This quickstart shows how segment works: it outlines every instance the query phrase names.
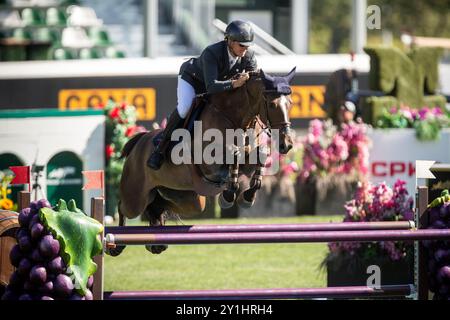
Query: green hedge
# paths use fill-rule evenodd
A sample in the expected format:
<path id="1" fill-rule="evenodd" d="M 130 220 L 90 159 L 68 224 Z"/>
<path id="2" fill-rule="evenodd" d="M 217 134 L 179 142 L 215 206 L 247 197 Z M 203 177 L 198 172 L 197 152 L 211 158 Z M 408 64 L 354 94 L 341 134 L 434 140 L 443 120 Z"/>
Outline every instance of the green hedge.
<path id="1" fill-rule="evenodd" d="M 363 49 L 370 57 L 370 64 L 369 85 L 371 90 L 381 91 L 387 96 L 377 97 L 369 97 L 362 101 L 363 116 L 363 120 L 368 123 L 374 124 L 377 118 L 381 113 L 384 108 L 390 108 L 395 106 L 406 105 L 414 108 L 418 108 L 426 106 L 431 107 L 440 107 L 444 109 L 446 101 L 444 96 L 435 94 L 438 87 L 439 80 L 438 65 L 440 57 L 442 54 L 442 49 L 438 48 L 417 48 L 412 50 L 406 54 L 399 49 L 394 47 L 367 47 Z"/>

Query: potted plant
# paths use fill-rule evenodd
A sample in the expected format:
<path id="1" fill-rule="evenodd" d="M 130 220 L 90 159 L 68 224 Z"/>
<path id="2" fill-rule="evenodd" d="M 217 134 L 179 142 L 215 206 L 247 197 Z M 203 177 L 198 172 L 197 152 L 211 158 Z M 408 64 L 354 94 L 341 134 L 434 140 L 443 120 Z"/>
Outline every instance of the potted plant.
<path id="1" fill-rule="evenodd" d="M 303 156 L 301 169 L 297 179 L 297 214 L 339 214 L 346 200 L 356 187 L 357 181 L 365 180 L 369 170 L 369 153 L 370 141 L 367 136 L 367 125 L 355 122 L 343 123 L 339 129 L 331 121 L 311 120 L 308 133 L 302 140 Z"/>
<path id="2" fill-rule="evenodd" d="M 398 107 L 392 107 L 390 110 L 384 109 L 382 113 L 378 118 L 376 124 L 376 128 L 415 128 L 417 140 L 426 141 L 431 141 L 439 139 L 441 129 L 444 128 L 449 127 L 450 123 L 448 115 L 442 111 L 442 109 L 438 107 L 432 108 L 424 107 L 420 109 L 416 109 L 405 106 Z"/>
<path id="3" fill-rule="evenodd" d="M 381 285 L 413 283 L 413 242 L 403 242 L 383 241 L 366 243 L 354 242 L 329 243 L 329 253 L 322 263 L 322 267 L 326 267 L 328 273 L 327 278 L 328 286 L 366 285 L 368 276 L 367 268 L 372 265 L 379 266 L 381 273 Z M 344 222 L 395 221 L 409 221 L 414 219 L 413 204 L 413 198 L 409 196 L 403 180 L 397 180 L 392 188 L 384 183 L 373 185 L 369 182 L 359 183 L 354 198 L 346 203 Z"/>

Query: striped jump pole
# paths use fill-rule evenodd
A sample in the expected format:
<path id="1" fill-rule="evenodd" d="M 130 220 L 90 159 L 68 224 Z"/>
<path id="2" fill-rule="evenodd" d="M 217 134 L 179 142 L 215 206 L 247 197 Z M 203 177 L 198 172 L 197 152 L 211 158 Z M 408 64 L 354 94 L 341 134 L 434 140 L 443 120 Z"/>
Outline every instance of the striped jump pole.
<path id="1" fill-rule="evenodd" d="M 274 232 L 208 233 L 199 233 L 185 234 L 181 233 L 163 234 L 106 234 L 106 246 L 113 247 L 116 245 L 145 245 L 149 244 L 162 245 L 202 244 L 261 243 L 312 243 L 347 242 L 390 241 L 423 240 L 450 240 L 450 229 L 426 229 L 422 230 L 375 230 L 353 231 L 330 231 L 300 232 Z"/>
<path id="2" fill-rule="evenodd" d="M 240 299 L 284 299 L 329 298 L 361 298 L 384 297 L 404 297 L 415 293 L 415 289 L 413 285 L 393 285 L 389 286 L 382 286 L 377 289 L 372 287 L 362 286 L 329 287 L 321 288 L 294 288 L 260 289 L 213 290 L 179 290 L 157 291 L 125 291 L 105 292 L 104 297 L 105 300 L 217 300 Z"/>
<path id="3" fill-rule="evenodd" d="M 332 223 L 314 223 L 292 224 L 247 224 L 225 225 L 198 225 L 176 226 L 137 226 L 115 227 L 105 227 L 105 234 L 145 234 L 168 233 L 218 233 L 241 232 L 283 232 L 306 231 L 329 231 L 374 230 L 405 230 L 414 229 L 415 225 L 414 221 L 386 221 L 378 222 L 354 222 Z"/>

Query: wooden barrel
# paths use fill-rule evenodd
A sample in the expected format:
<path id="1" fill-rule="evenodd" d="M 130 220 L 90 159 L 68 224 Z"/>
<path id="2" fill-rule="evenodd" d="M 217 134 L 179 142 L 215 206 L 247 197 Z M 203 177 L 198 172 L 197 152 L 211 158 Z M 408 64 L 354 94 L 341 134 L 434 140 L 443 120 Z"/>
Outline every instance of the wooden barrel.
<path id="1" fill-rule="evenodd" d="M 15 271 L 14 267 L 10 264 L 9 254 L 12 248 L 17 242 L 15 238 L 15 233 L 19 227 L 18 218 L 18 213 L 11 211 L 0 210 L 0 286 L 5 286 L 8 284 L 10 276 Z"/>

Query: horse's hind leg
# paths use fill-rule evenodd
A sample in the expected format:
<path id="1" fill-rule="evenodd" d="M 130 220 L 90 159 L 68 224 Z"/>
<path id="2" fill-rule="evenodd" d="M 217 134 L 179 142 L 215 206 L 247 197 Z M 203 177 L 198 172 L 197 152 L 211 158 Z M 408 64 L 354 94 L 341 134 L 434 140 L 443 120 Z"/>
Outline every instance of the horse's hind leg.
<path id="1" fill-rule="evenodd" d="M 256 192 L 261 188 L 262 180 L 262 176 L 261 172 L 262 168 L 261 166 L 258 166 L 255 171 L 253 175 L 250 183 L 250 187 L 246 190 L 240 193 L 237 200 L 238 205 L 243 208 L 250 208 L 254 204 L 256 197 Z"/>
<path id="2" fill-rule="evenodd" d="M 165 223 L 165 218 L 164 214 L 165 210 L 161 204 L 161 198 L 158 194 L 155 199 L 152 203 L 147 206 L 145 213 L 149 217 L 149 226 L 163 226 Z M 169 247 L 166 245 L 145 245 L 147 250 L 154 254 L 159 254 L 166 250 Z"/>
<path id="3" fill-rule="evenodd" d="M 127 246 L 123 245 L 116 245 L 116 247 L 112 248 L 106 248 L 105 253 L 111 256 L 115 256 L 113 257 L 120 255 L 125 248 Z M 126 225 L 126 218 L 122 213 L 121 215 L 120 204 L 120 199 L 118 202 L 119 222 L 119 226 L 123 227 L 124 226 Z"/>

